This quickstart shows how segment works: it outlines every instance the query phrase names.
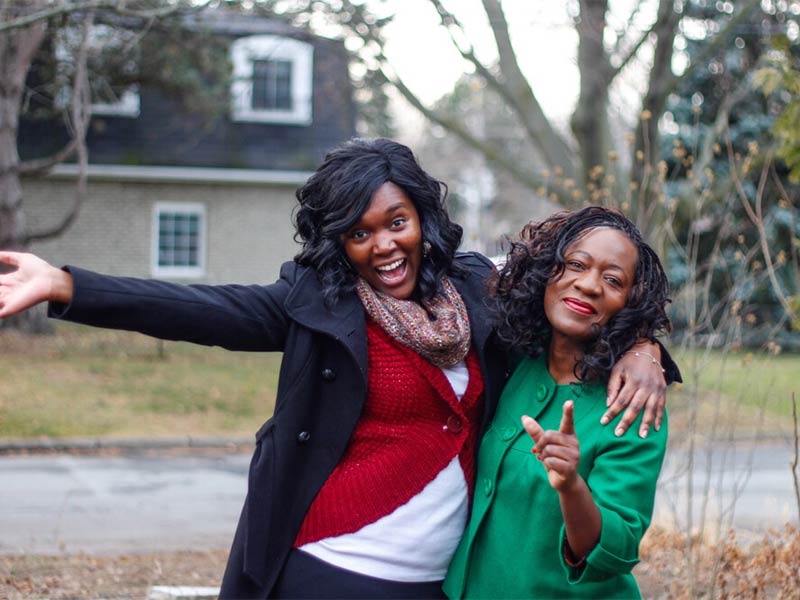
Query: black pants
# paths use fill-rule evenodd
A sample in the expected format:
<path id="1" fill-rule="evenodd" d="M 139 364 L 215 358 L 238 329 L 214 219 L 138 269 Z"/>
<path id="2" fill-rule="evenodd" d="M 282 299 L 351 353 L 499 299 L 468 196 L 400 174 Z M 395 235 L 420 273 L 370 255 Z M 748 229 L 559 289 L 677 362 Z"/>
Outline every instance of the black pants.
<path id="1" fill-rule="evenodd" d="M 283 599 L 324 599 L 328 600 L 341 599 L 365 600 L 372 599 L 444 599 L 445 595 L 442 591 L 442 581 L 428 582 L 398 582 L 367 576 L 340 568 L 325 562 L 307 553 L 294 549 L 290 553 L 270 598 Z"/>

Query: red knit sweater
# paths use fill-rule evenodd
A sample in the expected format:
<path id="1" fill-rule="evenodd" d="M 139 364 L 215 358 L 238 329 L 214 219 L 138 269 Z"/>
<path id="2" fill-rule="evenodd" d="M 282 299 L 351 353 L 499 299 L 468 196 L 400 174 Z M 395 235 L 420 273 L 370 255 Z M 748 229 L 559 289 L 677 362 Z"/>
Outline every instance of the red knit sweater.
<path id="1" fill-rule="evenodd" d="M 368 320 L 368 394 L 364 410 L 342 459 L 326 481 L 310 507 L 295 541 L 295 547 L 326 538 L 354 532 L 392 512 L 415 496 L 445 468 L 458 455 L 467 481 L 470 499 L 473 490 L 475 449 L 479 422 L 483 383 L 476 354 L 471 349 L 466 359 L 470 380 L 460 403 L 443 371 L 391 338 L 374 322 Z"/>

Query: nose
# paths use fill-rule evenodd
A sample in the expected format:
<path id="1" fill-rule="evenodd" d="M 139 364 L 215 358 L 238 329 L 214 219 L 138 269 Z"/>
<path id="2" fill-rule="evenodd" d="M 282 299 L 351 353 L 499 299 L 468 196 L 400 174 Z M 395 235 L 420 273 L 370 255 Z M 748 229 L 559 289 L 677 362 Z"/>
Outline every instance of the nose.
<path id="1" fill-rule="evenodd" d="M 397 245 L 391 232 L 383 232 L 375 236 L 375 243 L 373 247 L 373 252 L 376 254 L 385 254 L 394 251 Z"/>
<path id="2" fill-rule="evenodd" d="M 601 290 L 601 278 L 599 273 L 593 269 L 588 269 L 582 273 L 575 281 L 575 287 L 583 293 L 590 296 L 598 295 Z"/>

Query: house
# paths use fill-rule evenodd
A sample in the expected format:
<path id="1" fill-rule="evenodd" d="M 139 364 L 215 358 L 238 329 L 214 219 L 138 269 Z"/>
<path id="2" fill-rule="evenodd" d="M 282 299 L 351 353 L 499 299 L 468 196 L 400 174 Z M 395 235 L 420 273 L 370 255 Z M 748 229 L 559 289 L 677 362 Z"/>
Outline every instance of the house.
<path id="1" fill-rule="evenodd" d="M 73 264 L 111 274 L 161 278 L 188 283 L 267 283 L 276 279 L 281 263 L 292 258 L 299 248 L 293 239 L 291 220 L 296 188 L 305 181 L 327 150 L 355 134 L 355 113 L 346 51 L 342 42 L 318 37 L 275 20 L 211 11 L 185 24 L 189 30 L 210 32 L 226 47 L 232 72 L 226 106 L 212 122 L 185 110 L 175 99 L 144 82 L 128 88 L 111 102 L 94 103 L 87 139 L 89 157 L 88 186 L 77 221 L 59 238 L 34 243 L 30 249 L 55 264 Z M 24 204 L 29 232 L 45 229 L 58 222 L 73 204 L 78 166 L 67 163 L 58 165 L 48 176 L 23 179 Z M 61 147 L 68 137 L 60 119 L 21 121 L 18 143 L 22 160 L 47 155 Z M 105 30 L 98 25 L 95 36 L 103 37 Z"/>

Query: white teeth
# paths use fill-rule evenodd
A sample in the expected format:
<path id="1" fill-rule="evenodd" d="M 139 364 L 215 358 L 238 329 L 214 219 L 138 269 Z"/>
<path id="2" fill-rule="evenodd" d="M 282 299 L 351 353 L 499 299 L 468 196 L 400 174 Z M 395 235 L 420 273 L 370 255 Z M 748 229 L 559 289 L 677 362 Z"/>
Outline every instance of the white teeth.
<path id="1" fill-rule="evenodd" d="M 404 261 L 404 259 L 399 259 L 395 261 L 386 265 L 376 267 L 377 270 L 382 271 L 389 271 L 398 268 Z"/>

